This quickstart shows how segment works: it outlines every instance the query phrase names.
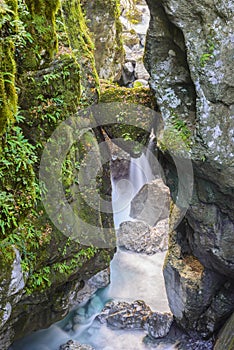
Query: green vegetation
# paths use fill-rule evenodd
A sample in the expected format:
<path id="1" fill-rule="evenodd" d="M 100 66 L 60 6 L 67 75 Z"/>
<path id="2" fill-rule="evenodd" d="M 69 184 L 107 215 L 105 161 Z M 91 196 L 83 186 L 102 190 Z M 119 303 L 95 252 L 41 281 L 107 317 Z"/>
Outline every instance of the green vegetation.
<path id="1" fill-rule="evenodd" d="M 24 22 L 28 33 L 30 33 L 30 41 L 27 46 L 23 50 L 19 50 L 17 60 L 21 70 L 35 70 L 40 67 L 40 68 L 49 62 L 56 54 L 58 46 L 58 42 L 55 27 L 55 15 L 58 10 L 60 2 L 59 0 L 48 1 L 46 0 L 21 0 L 19 12 L 20 19 Z"/>
<path id="2" fill-rule="evenodd" d="M 80 102 L 83 107 L 87 106 L 91 103 L 97 102 L 99 94 L 99 81 L 95 66 L 94 55 L 94 45 L 90 37 L 83 13 L 80 4 L 80 0 L 74 0 L 70 1 L 62 1 L 62 14 L 69 45 L 73 53 L 74 57 L 79 64 L 80 68 L 80 89 L 81 95 Z"/>
<path id="3" fill-rule="evenodd" d="M 186 122 L 178 117 L 173 111 L 172 115 L 158 141 L 160 148 L 163 151 L 169 150 L 175 153 L 179 152 L 188 151 L 190 150 L 192 141 L 192 132 L 189 128 Z"/>
<path id="4" fill-rule="evenodd" d="M 2 39 L 0 42 L 0 136 L 3 134 L 8 124 L 14 121 L 14 116 L 17 110 L 17 96 L 15 86 L 15 81 L 16 67 L 14 58 L 15 40 L 16 42 L 17 32 L 16 24 L 17 18 L 17 1 L 7 1 L 0 3 L 0 31 Z"/>
<path id="5" fill-rule="evenodd" d="M 50 265 L 44 266 L 30 274 L 27 282 L 27 286 L 26 290 L 28 294 L 32 294 L 36 290 L 42 291 L 49 288 L 52 284 L 56 284 L 65 283 L 68 279 L 68 278 L 74 274 L 83 267 L 83 265 L 93 258 L 98 251 L 96 247 L 89 247 L 80 249 L 78 253 L 72 255 L 72 258 L 68 258 L 55 263 Z"/>
<path id="6" fill-rule="evenodd" d="M 101 89 L 100 102 L 116 102 L 131 103 L 135 103 L 154 109 L 156 108 L 156 101 L 154 95 L 150 89 L 145 87 L 139 86 L 129 89 L 130 88 L 121 87 L 116 84 L 111 83 L 107 81 L 101 81 Z"/>
<path id="7" fill-rule="evenodd" d="M 37 158 L 35 154 L 35 147 L 30 144 L 24 136 L 20 127 L 16 125 L 12 127 L 10 125 L 2 138 L 0 149 L 1 156 L 0 163 L 0 223 L 1 231 L 0 238 L 4 237 L 22 222 L 31 208 L 35 200 L 37 186 L 32 165 L 36 162 Z M 16 118 L 22 120 L 18 115 Z"/>
<path id="8" fill-rule="evenodd" d="M 75 114 L 77 110 L 97 101 L 99 83 L 95 68 L 93 54 L 94 46 L 89 36 L 79 1 L 63 1 L 62 8 L 59 0 L 17 0 L 2 0 L 0 4 L 0 129 L 1 136 L 0 149 L 0 259 L 1 277 L 9 281 L 16 248 L 20 253 L 22 269 L 24 273 L 27 293 L 30 294 L 35 291 L 44 291 L 51 286 L 55 287 L 65 283 L 72 276 L 78 272 L 82 274 L 88 263 L 96 254 L 102 256 L 95 247 L 83 247 L 78 242 L 72 241 L 56 229 L 47 216 L 41 204 L 37 177 L 40 155 L 48 138 L 61 121 Z M 77 171 L 80 164 L 76 156 L 77 148 L 87 150 L 90 139 L 87 139 L 85 146 L 81 143 L 72 148 L 63 165 L 63 174 L 64 188 L 69 199 L 71 195 L 71 186 L 75 184 Z M 87 219 L 93 214 L 86 208 L 82 211 L 83 202 L 79 201 L 75 209 Z M 110 251 L 99 263 L 105 267 L 110 258 Z M 94 272 L 98 271 L 99 266 L 93 268 Z M 97 216 L 93 215 L 95 222 Z"/>
<path id="9" fill-rule="evenodd" d="M 211 30 L 208 36 L 207 41 L 206 48 L 206 52 L 204 52 L 200 58 L 200 63 L 201 67 L 203 67 L 207 64 L 209 60 L 213 58 L 214 54 L 215 44 L 213 40 L 213 31 Z"/>

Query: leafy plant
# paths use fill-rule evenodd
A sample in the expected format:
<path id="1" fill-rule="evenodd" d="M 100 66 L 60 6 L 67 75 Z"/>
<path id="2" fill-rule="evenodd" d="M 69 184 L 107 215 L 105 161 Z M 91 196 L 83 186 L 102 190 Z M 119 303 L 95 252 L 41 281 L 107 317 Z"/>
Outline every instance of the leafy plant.
<path id="1" fill-rule="evenodd" d="M 204 67 L 210 59 L 212 59 L 214 55 L 213 56 L 214 52 L 215 46 L 214 42 L 212 38 L 213 36 L 213 32 L 211 31 L 208 37 L 207 44 L 207 51 L 203 53 L 201 57 L 200 58 L 200 63 L 201 67 Z"/>
<path id="2" fill-rule="evenodd" d="M 2 236 L 6 235 L 8 231 L 18 226 L 22 217 L 32 206 L 35 200 L 37 186 L 34 175 L 33 164 L 38 160 L 34 152 L 35 147 L 29 143 L 27 139 L 24 136 L 20 127 L 16 125 L 12 127 L 9 126 L 7 132 L 3 135 L 1 151 L 0 168 L 0 224 L 2 231 Z M 16 119 L 23 120 L 21 115 L 17 113 Z"/>

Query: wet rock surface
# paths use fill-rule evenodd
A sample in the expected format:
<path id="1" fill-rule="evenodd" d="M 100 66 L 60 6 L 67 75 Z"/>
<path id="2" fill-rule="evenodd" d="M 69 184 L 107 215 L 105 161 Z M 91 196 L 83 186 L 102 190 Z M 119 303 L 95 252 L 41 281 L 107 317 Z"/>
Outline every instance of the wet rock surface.
<path id="1" fill-rule="evenodd" d="M 185 333 L 174 323 L 173 323 L 168 334 L 162 338 L 155 339 L 147 335 L 143 340 L 144 344 L 145 344 L 151 349 L 160 349 L 164 350 L 164 349 L 193 350 L 213 350 L 214 341 L 212 339 L 204 340 L 196 336 L 190 337 Z"/>
<path id="2" fill-rule="evenodd" d="M 105 307 L 102 312 L 96 318 L 102 323 L 106 322 L 109 327 L 120 329 L 130 329 L 139 330 L 143 329 L 147 331 L 151 337 L 156 338 L 165 336 L 169 331 L 173 321 L 173 317 L 172 314 L 166 313 L 162 313 L 154 312 L 146 305 L 144 301 L 138 300 L 131 303 L 123 302 L 109 302 Z"/>
<path id="3" fill-rule="evenodd" d="M 122 24 L 123 35 L 122 35 L 124 51 L 125 51 L 125 64 L 123 65 L 121 78 L 119 82 L 122 86 L 132 87 L 134 82 L 138 82 L 139 86 L 148 86 L 149 75 L 143 63 L 143 58 L 145 42 L 146 32 L 148 27 L 149 21 L 150 16 L 148 8 L 145 1 L 137 2 L 130 0 L 121 0 L 121 13 L 120 20 Z"/>
<path id="4" fill-rule="evenodd" d="M 234 326 L 234 313 L 233 313 L 225 324 L 221 331 L 219 332 L 214 348 L 214 350 L 219 350 L 228 349 L 228 350 L 233 348 L 234 340 L 234 336 L 233 332 Z"/>
<path id="5" fill-rule="evenodd" d="M 117 242 L 119 247 L 135 252 L 139 253 L 154 254 L 158 252 L 167 250 L 168 242 L 168 232 L 169 228 L 168 219 L 158 221 L 158 224 L 154 227 L 152 227 L 143 222 L 137 221 L 133 221 L 123 222 L 120 226 L 117 236 Z"/>
<path id="6" fill-rule="evenodd" d="M 97 319 L 102 323 L 106 322 L 108 326 L 119 329 L 143 329 L 146 322 L 146 319 L 150 316 L 152 312 L 150 308 L 146 305 L 144 301 L 136 301 L 130 304 L 126 302 L 111 302 L 107 304 L 100 315 L 97 316 Z"/>
<path id="7" fill-rule="evenodd" d="M 61 345 L 59 350 L 95 350 L 92 346 L 78 343 L 77 341 L 69 340 L 66 344 L 62 345 Z"/>
<path id="8" fill-rule="evenodd" d="M 111 173 L 114 180 L 125 179 L 123 178 L 128 178 L 129 174 L 130 161 L 129 156 L 124 158 L 120 157 L 114 155 L 111 162 Z M 129 159 L 126 159 L 127 158 Z"/>
<path id="9" fill-rule="evenodd" d="M 170 308 L 178 323 L 191 334 L 194 333 L 194 324 L 196 324 L 195 330 L 201 335 L 206 338 L 210 337 L 221 325 L 224 319 L 228 317 L 232 311 L 233 307 L 233 283 L 226 281 L 225 277 L 215 272 L 204 267 L 197 258 L 191 255 L 182 255 L 180 245 L 175 242 L 175 238 L 171 238 L 171 243 L 164 267 L 164 272 L 165 282 L 168 298 Z"/>
<path id="10" fill-rule="evenodd" d="M 182 121 L 190 134 L 189 143 L 189 154 L 182 156 L 191 159 L 194 173 L 193 195 L 184 220 L 170 235 L 169 253 L 164 272 L 170 305 L 178 324 L 190 332 L 196 332 L 205 337 L 218 330 L 233 311 L 234 255 L 233 249 L 234 243 L 233 229 L 234 221 L 232 204 L 233 200 L 233 144 L 231 140 L 233 129 L 233 77 L 230 81 L 231 71 L 230 60 L 233 55 L 233 20 L 234 6 L 232 1 L 224 2 L 200 1 L 196 3 L 170 0 L 147 0 L 150 9 L 151 19 L 146 41 L 145 65 L 150 74 L 150 85 L 155 94 L 164 122 L 173 128 L 178 121 Z M 177 175 L 175 167 L 169 156 L 164 153 L 163 166 L 172 197 L 176 198 Z M 173 151 L 172 145 L 167 144 L 169 152 Z M 185 136 L 184 130 L 180 136 Z"/>
<path id="11" fill-rule="evenodd" d="M 144 328 L 145 328 L 151 338 L 160 338 L 165 337 L 168 333 L 172 324 L 173 320 L 173 319 L 172 315 L 167 313 L 163 314 L 156 313 L 152 313 L 150 317 L 148 318 Z"/>
<path id="12" fill-rule="evenodd" d="M 86 281 L 84 287 L 77 293 L 75 298 L 75 292 L 70 298 L 70 305 L 77 305 L 77 303 L 83 303 L 87 302 L 90 298 L 98 289 L 106 287 L 110 282 L 110 269 L 108 268 L 106 269 L 101 271 L 96 274 Z"/>

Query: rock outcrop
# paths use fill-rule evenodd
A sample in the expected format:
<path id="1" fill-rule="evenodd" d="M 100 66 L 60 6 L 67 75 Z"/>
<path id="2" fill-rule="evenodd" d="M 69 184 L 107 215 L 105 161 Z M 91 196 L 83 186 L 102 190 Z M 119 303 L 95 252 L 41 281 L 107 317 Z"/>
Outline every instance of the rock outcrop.
<path id="1" fill-rule="evenodd" d="M 134 252 L 141 253 L 150 254 L 148 255 L 154 254 L 158 252 L 167 250 L 168 244 L 168 232 L 169 230 L 168 219 L 165 219 L 158 222 L 156 226 L 152 227 L 145 223 L 140 221 L 130 221 L 121 223 L 117 235 L 117 242 L 118 246 Z"/>
<path id="2" fill-rule="evenodd" d="M 168 187 L 163 183 L 162 179 L 156 179 L 149 183 L 150 184 L 145 184 L 136 195 L 133 199 L 131 203 L 131 207 L 130 214 L 131 217 L 137 220 L 141 220 L 150 225 L 154 226 L 160 221 L 165 219 L 169 217 L 170 196 Z"/>
<path id="3" fill-rule="evenodd" d="M 169 135 L 164 144 L 159 144 L 163 152 L 161 159 L 173 199 L 175 198 L 176 170 L 169 154 L 177 151 L 179 143 L 173 135 L 177 132 L 187 151 L 181 156 L 191 159 L 194 172 L 193 196 L 183 222 L 171 234 L 168 257 L 165 266 L 164 273 L 170 306 L 178 323 L 191 332 L 196 331 L 207 337 L 219 328 L 233 311 L 233 273 L 234 269 L 233 248 L 234 239 L 233 232 L 234 219 L 233 214 L 233 146 L 232 140 L 233 124 L 233 80 L 231 63 L 233 55 L 233 17 L 234 7 L 232 2 L 202 1 L 195 3 L 185 1 L 161 0 L 147 0 L 152 15 L 146 43 L 145 65 L 150 75 L 150 85 L 154 92 Z"/>
<path id="4" fill-rule="evenodd" d="M 234 321 L 234 314 L 232 314 L 232 315 L 228 320 L 222 329 L 219 333 L 216 343 L 214 347 L 214 350 L 220 350 L 225 349 L 230 350 L 233 348 L 234 344 L 234 337 L 233 333 Z"/>
<path id="5" fill-rule="evenodd" d="M 92 1 L 84 0 L 80 0 L 86 16 L 88 26 L 92 35 L 95 48 L 95 52 L 94 53 L 97 71 L 100 78 L 115 81 L 119 80 L 122 72 L 122 65 L 124 61 L 124 52 L 122 40 L 122 28 L 120 20 L 120 7 L 119 0 L 110 1 L 106 0 L 102 1 L 96 0 Z"/>
<path id="6" fill-rule="evenodd" d="M 163 337 L 167 335 L 169 331 L 173 321 L 173 316 L 169 313 L 164 313 L 154 312 L 143 302 L 145 301 L 137 300 L 131 303 L 124 302 L 111 302 L 107 303 L 105 307 L 101 313 L 96 318 L 102 323 L 106 322 L 108 326 L 117 329 L 146 330 L 151 338 L 159 338 Z"/>
<path id="7" fill-rule="evenodd" d="M 94 350 L 94 348 L 92 346 L 78 343 L 77 341 L 70 340 L 65 344 L 60 346 L 60 350 Z"/>

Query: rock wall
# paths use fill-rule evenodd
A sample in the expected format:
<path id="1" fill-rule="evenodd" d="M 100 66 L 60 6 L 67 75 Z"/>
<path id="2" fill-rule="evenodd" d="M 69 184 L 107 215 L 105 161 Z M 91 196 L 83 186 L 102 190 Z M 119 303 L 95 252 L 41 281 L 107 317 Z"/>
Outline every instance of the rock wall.
<path id="1" fill-rule="evenodd" d="M 75 115 L 76 111 L 98 101 L 99 83 L 94 61 L 94 46 L 88 32 L 79 0 L 67 1 L 38 1 L 31 0 L 19 1 L 6 0 L 0 2 L 0 52 L 1 56 L 0 89 L 0 131 L 1 135 L 0 150 L 0 230 L 0 339 L 1 349 L 6 350 L 14 340 L 40 328 L 44 328 L 65 316 L 77 300 L 77 294 L 89 278 L 109 265 L 113 251 L 84 245 L 63 235 L 53 224 L 48 217 L 40 200 L 38 176 L 40 157 L 47 140 L 60 122 Z M 81 199 L 76 181 L 80 159 L 78 149 L 83 158 L 92 146 L 97 148 L 97 139 L 93 131 L 89 130 L 80 141 L 75 144 L 68 154 L 63 165 L 62 172 L 64 191 L 67 199 L 75 211 L 90 223 L 113 226 L 110 218 L 90 210 L 85 201 Z M 67 134 L 67 138 L 71 140 L 71 135 Z M 107 183 L 101 189 L 108 188 Z"/>
<path id="2" fill-rule="evenodd" d="M 107 0 L 103 1 L 97 0 L 91 1 L 83 0 L 81 1 L 87 20 L 87 24 L 90 30 L 95 46 L 95 50 L 94 54 L 96 63 L 96 67 L 98 74 L 101 79 L 107 79 L 116 81 L 120 79 L 124 57 L 124 53 L 122 39 L 122 28 L 119 17 L 120 17 L 120 4 L 119 0 L 113 0 L 111 1 Z"/>
<path id="3" fill-rule="evenodd" d="M 164 272 L 170 306 L 178 323 L 185 329 L 191 332 L 198 332 L 205 337 L 209 336 L 220 327 L 233 311 L 234 284 L 233 234 L 234 222 L 232 206 L 233 200 L 233 145 L 232 141 L 233 125 L 233 103 L 234 97 L 232 69 L 231 64 L 233 57 L 233 17 L 234 7 L 232 2 L 210 0 L 197 2 L 165 0 L 147 0 L 152 15 L 146 43 L 145 64 L 151 76 L 151 87 L 154 92 L 167 129 L 177 131 L 187 148 L 187 156 L 193 163 L 194 176 L 193 195 L 184 220 L 171 234 L 169 252 L 165 265 Z M 174 147 L 164 147 L 161 161 L 168 174 L 168 182 L 173 197 L 173 186 L 176 182 L 176 170 L 169 154 Z M 171 145 L 174 137 L 169 133 Z M 174 146 L 176 152 L 178 143 Z"/>

